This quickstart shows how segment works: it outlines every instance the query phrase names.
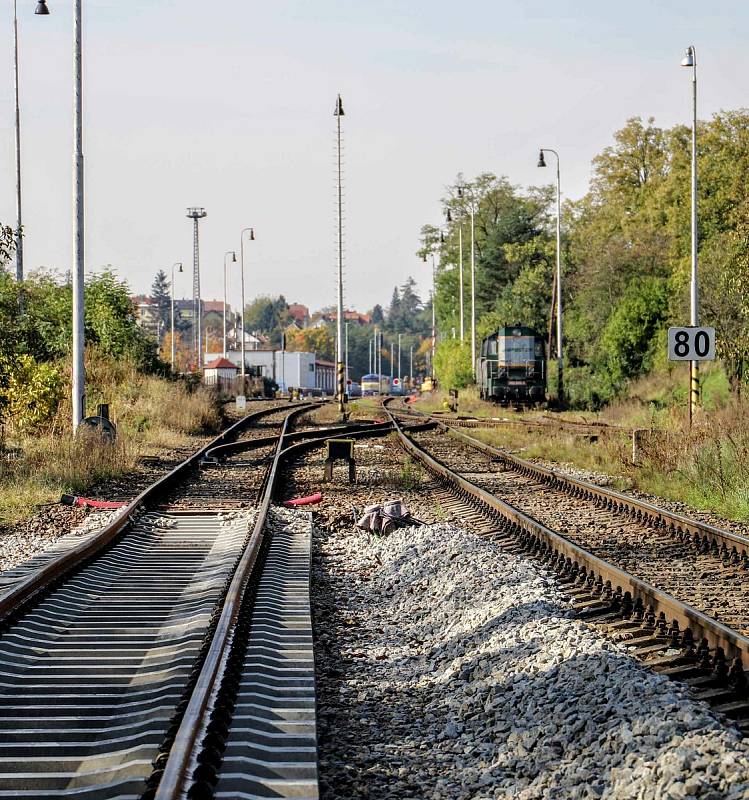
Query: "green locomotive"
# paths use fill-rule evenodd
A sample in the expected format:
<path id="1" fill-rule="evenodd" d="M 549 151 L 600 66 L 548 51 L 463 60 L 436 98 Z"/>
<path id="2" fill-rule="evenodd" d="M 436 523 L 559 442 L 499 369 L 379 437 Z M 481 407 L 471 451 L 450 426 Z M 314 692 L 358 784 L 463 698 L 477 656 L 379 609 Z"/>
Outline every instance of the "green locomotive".
<path id="1" fill-rule="evenodd" d="M 547 375 L 544 339 L 533 330 L 523 326 L 506 326 L 482 340 L 477 366 L 477 380 L 481 398 L 505 405 L 534 405 L 545 401 Z"/>

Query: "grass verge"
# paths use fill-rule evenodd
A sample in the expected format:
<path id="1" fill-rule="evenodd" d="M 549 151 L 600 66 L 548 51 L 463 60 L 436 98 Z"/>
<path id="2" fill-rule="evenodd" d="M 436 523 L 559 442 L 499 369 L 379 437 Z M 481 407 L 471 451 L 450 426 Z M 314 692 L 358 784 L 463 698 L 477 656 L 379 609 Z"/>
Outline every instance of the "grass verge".
<path id="1" fill-rule="evenodd" d="M 61 404 L 53 421 L 47 428 L 30 432 L 9 429 L 6 433 L 8 446 L 19 449 L 20 458 L 0 460 L 0 527 L 19 521 L 33 514 L 37 506 L 58 500 L 62 493 L 81 494 L 97 482 L 124 476 L 136 469 L 143 457 L 162 455 L 169 451 L 195 448 L 195 436 L 207 436 L 220 430 L 223 420 L 222 410 L 217 394 L 202 387 L 191 388 L 187 384 L 154 376 L 145 376 L 126 363 L 117 364 L 93 357 L 87 363 L 89 413 L 95 413 L 96 402 L 110 402 L 110 416 L 117 426 L 117 440 L 111 444 L 104 443 L 97 435 L 70 435 L 70 406 L 67 400 Z"/>

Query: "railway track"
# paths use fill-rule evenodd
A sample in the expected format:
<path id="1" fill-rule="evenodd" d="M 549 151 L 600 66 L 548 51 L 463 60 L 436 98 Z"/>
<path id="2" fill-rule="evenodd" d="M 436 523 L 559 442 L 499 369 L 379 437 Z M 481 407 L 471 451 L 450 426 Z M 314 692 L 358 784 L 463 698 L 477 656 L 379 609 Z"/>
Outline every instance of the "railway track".
<path id="1" fill-rule="evenodd" d="M 531 553 L 558 571 L 578 611 L 605 624 L 653 668 L 688 682 L 697 694 L 737 721 L 742 730 L 749 732 L 746 665 L 749 654 L 749 594 L 749 539 L 672 513 L 627 496 L 547 470 L 478 441 L 439 422 L 432 430 L 409 434 L 398 428 L 402 446 L 463 502 L 469 504 L 496 529 L 490 535 L 515 552 Z"/>
<path id="2" fill-rule="evenodd" d="M 316 797 L 314 758 L 310 763 L 309 746 L 314 747 L 314 695 L 308 695 L 306 728 L 273 719 L 289 699 L 278 674 L 287 668 L 312 675 L 308 611 L 305 619 L 303 584 L 309 557 L 309 538 L 280 528 L 269 536 L 269 504 L 290 421 L 312 407 L 306 404 L 280 410 L 266 409 L 249 415 L 140 495 L 120 517 L 86 540 L 4 587 L 0 600 L 0 699 L 5 710 L 0 723 L 5 747 L 0 758 L 0 797 L 163 798 L 212 788 L 202 778 L 218 711 L 227 705 L 212 703 L 213 691 L 235 675 L 231 646 L 242 640 L 242 623 L 252 643 L 249 680 L 272 687 L 263 696 L 268 718 L 259 723 L 270 746 L 257 746 L 258 731 L 251 735 L 245 714 L 231 730 L 229 754 L 253 741 L 254 750 L 241 771 L 246 784 L 262 794 L 272 789 L 302 797 Z M 289 763 L 277 764 L 285 741 L 292 742 L 286 752 Z M 260 452 L 275 440 L 275 456 L 270 460 Z M 210 455 L 219 448 L 226 450 L 220 463 Z"/>

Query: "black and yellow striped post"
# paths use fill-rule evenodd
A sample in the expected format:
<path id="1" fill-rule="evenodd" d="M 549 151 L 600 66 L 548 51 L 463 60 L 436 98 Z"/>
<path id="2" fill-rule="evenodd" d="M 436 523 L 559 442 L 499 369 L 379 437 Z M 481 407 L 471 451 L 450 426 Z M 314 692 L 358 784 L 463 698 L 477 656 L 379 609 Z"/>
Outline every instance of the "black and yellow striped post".
<path id="1" fill-rule="evenodd" d="M 343 361 L 337 361 L 337 390 L 339 411 L 344 422 L 347 418 L 346 405 L 347 399 L 345 377 L 345 367 Z"/>
<path id="2" fill-rule="evenodd" d="M 689 418 L 690 426 L 697 413 L 700 403 L 700 399 L 699 361 L 690 361 L 690 376 L 689 409 Z"/>

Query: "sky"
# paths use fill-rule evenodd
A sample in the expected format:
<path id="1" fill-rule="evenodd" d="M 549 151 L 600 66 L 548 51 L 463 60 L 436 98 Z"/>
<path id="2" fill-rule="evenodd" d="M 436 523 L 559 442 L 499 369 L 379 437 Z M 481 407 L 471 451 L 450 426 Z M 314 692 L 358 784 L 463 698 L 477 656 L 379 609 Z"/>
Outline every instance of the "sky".
<path id="1" fill-rule="evenodd" d="M 700 118 L 747 105 L 749 4 L 742 1 L 574 0 L 398 0 L 285 0 L 230 2 L 191 0 L 84 0 L 84 146 L 86 170 L 86 271 L 91 274 L 111 265 L 135 292 L 147 292 L 157 271 L 183 261 L 185 270 L 176 283 L 176 296 L 191 296 L 193 223 L 186 216 L 187 206 L 204 206 L 208 215 L 201 223 L 201 276 L 204 299 L 222 298 L 224 253 L 239 249 L 241 228 L 253 225 L 257 240 L 245 245 L 246 296 L 277 294 L 315 308 L 335 303 L 336 238 L 334 97 L 340 92 L 344 101 L 345 235 L 346 306 L 363 310 L 388 302 L 394 286 L 412 275 L 426 297 L 431 269 L 415 256 L 422 224 L 440 224 L 440 197 L 459 171 L 469 178 L 487 170 L 523 187 L 553 179 L 536 168 L 538 147 L 554 148 L 560 153 L 563 197 L 576 199 L 587 191 L 591 162 L 631 116 L 653 116 L 662 127 L 691 121 L 690 72 L 679 65 L 686 45 L 695 44 L 698 58 Z M 50 16 L 34 16 L 35 0 L 19 0 L 25 268 L 69 269 L 72 261 L 72 0 L 48 0 Z M 1 0 L 4 67 L 0 72 L 0 163 L 5 178 L 0 196 L 0 221 L 15 223 L 11 0 Z M 239 305 L 239 263 L 229 264 L 228 300 Z"/>

